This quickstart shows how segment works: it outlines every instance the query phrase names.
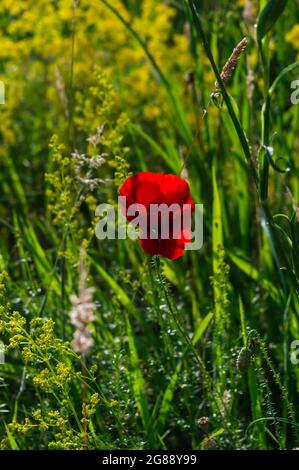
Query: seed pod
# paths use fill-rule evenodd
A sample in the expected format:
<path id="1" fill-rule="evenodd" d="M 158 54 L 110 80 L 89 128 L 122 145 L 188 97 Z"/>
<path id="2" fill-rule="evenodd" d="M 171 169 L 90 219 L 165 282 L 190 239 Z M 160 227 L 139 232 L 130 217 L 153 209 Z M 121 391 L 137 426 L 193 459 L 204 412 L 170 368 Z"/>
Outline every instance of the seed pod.
<path id="1" fill-rule="evenodd" d="M 207 417 L 202 417 L 198 419 L 198 423 L 204 433 L 208 434 L 209 428 L 209 418 Z"/>
<path id="2" fill-rule="evenodd" d="M 259 350 L 259 342 L 257 338 L 253 336 L 250 336 L 249 335 L 247 344 L 248 348 L 253 355 L 257 354 L 257 353 Z"/>
<path id="3" fill-rule="evenodd" d="M 204 439 L 204 443 L 203 444 L 205 449 L 211 449 L 215 447 L 216 445 L 217 444 L 215 439 L 208 437 Z"/>
<path id="4" fill-rule="evenodd" d="M 283 12 L 287 4 L 287 0 L 269 0 L 265 7 L 261 13 L 258 19 L 257 26 L 257 37 L 258 41 L 261 41 L 265 35 L 269 32 Z"/>
<path id="5" fill-rule="evenodd" d="M 243 347 L 240 351 L 237 360 L 236 365 L 238 370 L 243 373 L 247 371 L 247 370 L 250 366 L 251 362 L 251 353 L 249 349 L 245 347 Z"/>

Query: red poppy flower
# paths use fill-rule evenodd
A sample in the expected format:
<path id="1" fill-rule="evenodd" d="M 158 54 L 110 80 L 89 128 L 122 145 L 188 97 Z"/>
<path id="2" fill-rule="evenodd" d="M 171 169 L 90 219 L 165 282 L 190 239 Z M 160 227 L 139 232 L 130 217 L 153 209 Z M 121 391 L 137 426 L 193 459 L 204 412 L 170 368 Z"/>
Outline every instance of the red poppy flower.
<path id="1" fill-rule="evenodd" d="M 190 215 L 194 208 L 194 204 L 188 183 L 183 179 L 175 175 L 169 174 L 159 174 L 148 172 L 141 172 L 127 179 L 124 183 L 120 190 L 120 195 L 126 198 L 126 202 L 122 209 L 128 221 L 131 222 L 136 218 L 135 211 L 130 212 L 128 208 L 134 204 L 143 205 L 139 211 L 146 222 L 146 229 L 143 224 L 139 225 L 140 233 L 140 243 L 144 251 L 150 255 L 161 255 L 170 259 L 175 260 L 182 256 L 186 245 L 191 241 L 191 222 L 190 217 L 185 217 L 187 210 Z M 167 215 L 169 216 L 167 237 L 163 232 L 164 225 Z M 157 230 L 153 230 L 151 222 L 155 217 Z"/>

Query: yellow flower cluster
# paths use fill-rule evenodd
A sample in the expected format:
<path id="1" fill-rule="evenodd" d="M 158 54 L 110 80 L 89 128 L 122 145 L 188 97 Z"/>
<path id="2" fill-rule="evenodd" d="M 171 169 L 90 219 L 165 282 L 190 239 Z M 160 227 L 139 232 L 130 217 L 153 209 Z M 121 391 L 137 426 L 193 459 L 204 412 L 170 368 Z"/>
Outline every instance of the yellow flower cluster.
<path id="1" fill-rule="evenodd" d="M 69 343 L 63 341 L 55 335 L 55 323 L 50 319 L 36 317 L 29 321 L 17 311 L 11 312 L 6 301 L 6 285 L 8 281 L 7 273 L 0 273 L 0 331 L 8 345 L 7 353 L 14 349 L 12 357 L 25 362 L 28 373 L 27 384 L 39 389 L 37 396 L 46 395 L 48 403 L 46 407 L 38 405 L 27 411 L 23 419 L 19 416 L 18 422 L 14 420 L 6 426 L 11 439 L 17 439 L 19 443 L 26 435 L 32 436 L 36 432 L 47 432 L 49 439 L 49 448 L 58 449 L 82 449 L 83 435 L 82 424 L 92 428 L 92 418 L 96 414 L 100 400 L 99 394 L 95 392 L 90 394 L 82 404 L 84 411 L 82 419 L 76 411 L 69 395 L 70 388 L 74 386 L 81 386 L 83 380 L 88 380 L 89 374 L 87 370 L 86 377 L 75 369 L 75 363 L 78 359 L 70 347 Z M 10 449 L 11 442 L 6 435 L 0 441 L 0 449 Z M 96 364 L 91 368 L 90 377 L 92 382 L 97 368 Z M 71 422 L 76 414 L 77 427 Z M 50 400 L 54 396 L 54 405 Z M 59 404 L 59 411 L 54 407 Z"/>
<path id="2" fill-rule="evenodd" d="M 71 373 L 71 369 L 62 362 L 58 362 L 55 368 L 50 371 L 48 368 L 43 369 L 41 372 L 33 377 L 33 383 L 37 386 L 44 389 L 50 389 L 50 390 L 54 387 L 59 387 L 63 388 L 66 384 L 70 382 L 72 378 Z"/>
<path id="3" fill-rule="evenodd" d="M 76 246 L 83 244 L 87 246 L 94 234 L 94 226 L 87 228 L 79 208 L 84 200 L 93 215 L 97 204 L 94 193 L 96 189 L 99 197 L 99 190 L 107 191 L 104 184 L 106 180 L 111 181 L 111 172 L 114 177 L 114 182 L 118 188 L 124 179 L 128 176 L 129 166 L 126 156 L 129 149 L 123 144 L 123 138 L 127 131 L 129 120 L 125 113 L 119 111 L 117 96 L 115 90 L 111 85 L 106 74 L 97 67 L 88 79 L 89 83 L 87 89 L 76 91 L 76 104 L 74 108 L 73 122 L 77 132 L 77 144 L 85 153 L 80 155 L 78 151 L 70 153 L 66 146 L 61 144 L 58 136 L 54 135 L 51 140 L 50 147 L 49 171 L 45 174 L 48 208 L 54 225 L 59 229 L 62 234 L 67 234 L 64 249 L 59 253 L 76 263 L 78 254 Z M 68 239 L 77 240 L 76 244 L 68 244 Z M 109 191 L 113 190 L 111 183 Z M 71 251 L 75 248 L 75 252 Z"/>
<path id="4" fill-rule="evenodd" d="M 69 105 L 73 89 L 84 91 L 89 86 L 91 74 L 95 64 L 104 69 L 113 83 L 119 88 L 123 109 L 144 119 L 151 120 L 162 116 L 165 111 L 165 98 L 163 89 L 153 75 L 153 70 L 143 50 L 120 20 L 99 0 L 81 0 L 75 9 L 73 0 L 59 0 L 52 2 L 45 0 L 7 0 L 0 5 L 0 16 L 4 24 L 0 33 L 0 60 L 4 65 L 4 70 L 0 78 L 7 84 L 7 103 L 3 110 L 1 134 L 8 145 L 14 144 L 18 134 L 17 126 L 14 122 L 15 111 L 41 105 L 38 96 L 42 96 L 44 103 L 51 103 L 45 109 L 44 128 L 54 132 L 56 128 L 66 130 L 67 124 L 65 107 Z M 193 66 L 189 49 L 188 35 L 175 33 L 173 26 L 175 10 L 160 0 L 144 0 L 141 5 L 139 15 L 132 15 L 120 0 L 113 0 L 111 4 L 139 35 L 158 64 L 167 75 L 182 82 L 184 73 Z M 72 47 L 72 39 L 74 35 L 74 51 Z M 36 98 L 27 99 L 33 94 Z"/>
<path id="5" fill-rule="evenodd" d="M 298 61 L 299 59 L 299 24 L 297 24 L 285 35 L 286 42 L 290 43 L 294 48 L 294 49 L 298 51 L 297 58 Z"/>

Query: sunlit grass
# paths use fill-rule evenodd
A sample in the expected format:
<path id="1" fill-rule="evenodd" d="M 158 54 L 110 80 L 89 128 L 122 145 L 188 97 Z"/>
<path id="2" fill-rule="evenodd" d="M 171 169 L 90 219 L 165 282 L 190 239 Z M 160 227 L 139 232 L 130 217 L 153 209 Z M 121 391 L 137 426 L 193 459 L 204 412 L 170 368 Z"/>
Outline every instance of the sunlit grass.
<path id="1" fill-rule="evenodd" d="M 0 78 L 6 85 L 6 103 L 0 106 L 0 338 L 6 346 L 5 364 L 0 365 L 0 409 L 1 449 L 290 449 L 298 446 L 298 405 L 299 367 L 290 360 L 291 343 L 299 338 L 298 171 L 296 157 L 298 150 L 299 106 L 290 102 L 291 84 L 298 76 L 298 44 L 295 25 L 299 17 L 295 1 L 289 1 L 286 7 L 261 14 L 257 1 L 211 2 L 197 0 L 162 2 L 157 0 L 56 2 L 56 7 L 28 1 L 27 9 L 17 0 L 0 9 Z M 130 174 L 147 171 L 177 174 L 188 179 L 194 201 L 204 205 L 204 245 L 200 251 L 187 251 L 178 262 L 146 255 L 136 240 L 96 240 L 96 205 L 105 202 L 116 205 L 119 188 Z M 72 351 L 74 328 L 70 320 L 71 298 L 80 291 L 80 252 L 86 253 L 87 286 L 94 287 L 94 320 L 91 325 L 93 344 L 85 357 Z M 245 36 L 248 44 L 240 50 L 230 74 L 220 74 L 233 51 Z M 259 20 L 258 41 L 254 25 Z"/>

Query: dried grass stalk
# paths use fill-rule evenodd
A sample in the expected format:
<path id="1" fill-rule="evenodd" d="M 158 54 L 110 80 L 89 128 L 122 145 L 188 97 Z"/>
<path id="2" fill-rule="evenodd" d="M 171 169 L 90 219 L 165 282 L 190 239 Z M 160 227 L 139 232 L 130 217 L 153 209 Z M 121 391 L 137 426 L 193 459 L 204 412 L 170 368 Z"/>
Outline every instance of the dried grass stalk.
<path id="1" fill-rule="evenodd" d="M 224 83 L 226 83 L 231 77 L 241 56 L 245 49 L 247 45 L 248 41 L 246 37 L 244 37 L 238 44 L 233 51 L 230 57 L 224 66 L 220 76 Z M 216 89 L 220 88 L 218 81 L 216 81 L 215 84 Z"/>

